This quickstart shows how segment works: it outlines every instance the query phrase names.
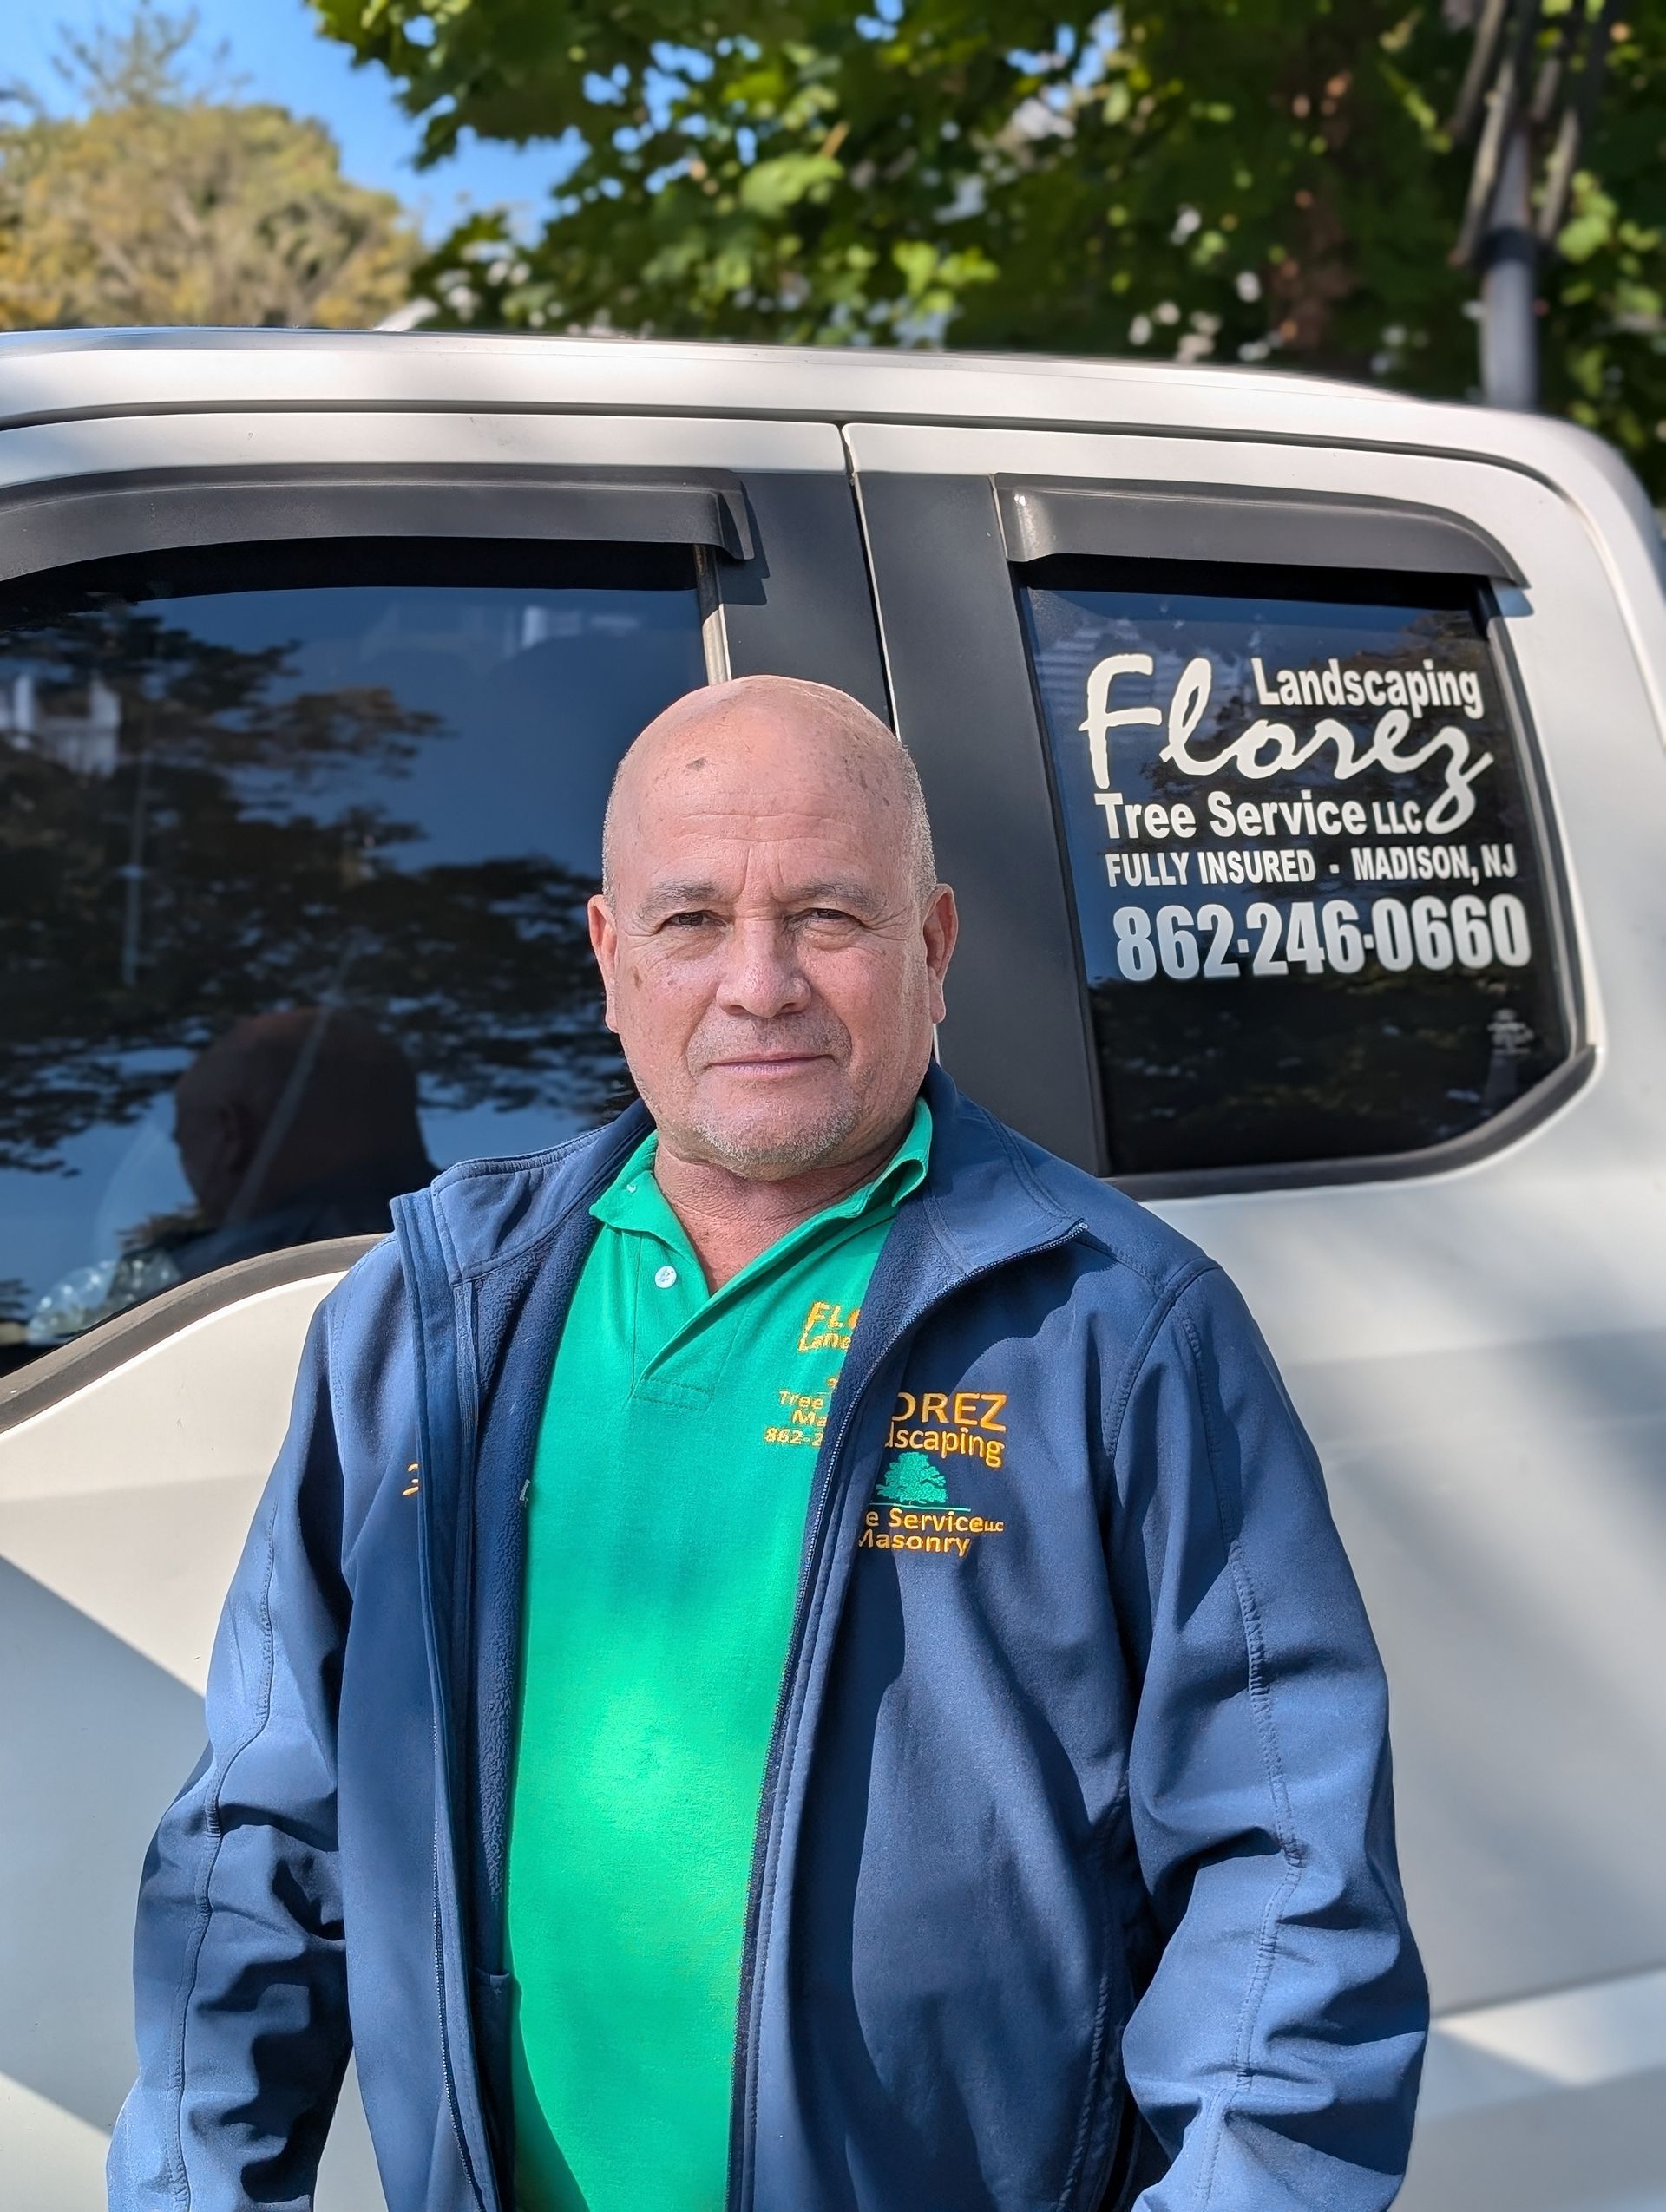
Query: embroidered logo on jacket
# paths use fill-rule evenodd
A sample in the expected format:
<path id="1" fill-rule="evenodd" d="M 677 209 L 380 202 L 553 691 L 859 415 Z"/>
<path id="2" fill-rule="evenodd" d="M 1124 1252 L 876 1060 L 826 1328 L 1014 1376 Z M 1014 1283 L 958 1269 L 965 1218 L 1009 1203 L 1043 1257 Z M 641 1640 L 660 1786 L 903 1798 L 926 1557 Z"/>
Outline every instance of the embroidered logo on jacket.
<path id="1" fill-rule="evenodd" d="M 909 1506 L 945 1506 L 948 1502 L 946 1477 L 922 1451 L 910 1451 L 894 1458 L 882 1472 L 873 1495 L 876 1501 Z"/>
<path id="2" fill-rule="evenodd" d="M 1004 1460 L 1006 1430 L 1000 1416 L 1008 1400 L 1005 1392 L 963 1391 L 900 1392 L 891 1419 L 886 1440 L 890 1450 L 980 1460 L 992 1469 L 1000 1469 Z"/>
<path id="3" fill-rule="evenodd" d="M 951 1457 L 998 1469 L 1005 1456 L 1005 1428 L 999 1417 L 1007 1402 L 1005 1393 L 974 1391 L 900 1393 L 886 1438 L 894 1453 L 876 1481 L 857 1541 L 858 1549 L 920 1552 L 964 1559 L 976 1540 L 1005 1532 L 1005 1521 L 950 1500 L 948 1471 L 939 1462 Z"/>

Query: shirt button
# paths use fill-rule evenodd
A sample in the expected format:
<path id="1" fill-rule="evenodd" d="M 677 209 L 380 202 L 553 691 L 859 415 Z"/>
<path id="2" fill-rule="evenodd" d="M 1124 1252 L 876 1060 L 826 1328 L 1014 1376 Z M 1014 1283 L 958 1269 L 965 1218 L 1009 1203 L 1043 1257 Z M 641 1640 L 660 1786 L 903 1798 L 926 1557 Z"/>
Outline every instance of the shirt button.
<path id="1" fill-rule="evenodd" d="M 656 1272 L 653 1279 L 657 1286 L 662 1289 L 667 1289 L 674 1286 L 678 1279 L 678 1273 L 674 1266 L 668 1264 L 661 1266 Z"/>

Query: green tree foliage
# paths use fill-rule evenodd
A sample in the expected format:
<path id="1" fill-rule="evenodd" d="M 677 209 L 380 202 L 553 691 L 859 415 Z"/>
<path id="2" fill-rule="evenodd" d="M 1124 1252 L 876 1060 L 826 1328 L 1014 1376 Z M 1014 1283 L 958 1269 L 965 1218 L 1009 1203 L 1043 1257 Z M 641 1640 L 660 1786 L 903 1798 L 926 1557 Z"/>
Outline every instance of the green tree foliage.
<path id="1" fill-rule="evenodd" d="M 418 276 L 449 325 L 1020 349 L 1276 363 L 1458 396 L 1474 385 L 1473 275 L 1451 265 L 1471 160 L 1446 134 L 1470 45 L 1463 0 L 1127 0 L 1118 10 L 1012 0 L 993 14 L 977 1 L 747 0 L 312 0 L 327 29 L 392 73 L 431 160 L 449 155 L 464 128 L 502 139 L 566 141 L 575 160 L 540 237 L 519 242 L 502 217 L 478 217 L 455 232 Z M 1545 291 L 1545 402 L 1614 438 L 1665 492 L 1666 0 L 1640 0 L 1609 19 L 1606 89 Z M 1548 0 L 1542 45 L 1551 57 L 1560 25 L 1598 0 Z"/>
<path id="2" fill-rule="evenodd" d="M 187 324 L 357 326 L 377 321 L 406 299 L 419 241 L 393 196 L 354 186 L 341 176 L 337 147 L 326 129 L 277 107 L 217 96 L 191 82 L 185 60 L 196 21 L 140 10 L 123 29 L 64 38 L 61 69 L 76 112 L 55 115 L 32 91 L 12 87 L 0 128 L 0 328 Z"/>

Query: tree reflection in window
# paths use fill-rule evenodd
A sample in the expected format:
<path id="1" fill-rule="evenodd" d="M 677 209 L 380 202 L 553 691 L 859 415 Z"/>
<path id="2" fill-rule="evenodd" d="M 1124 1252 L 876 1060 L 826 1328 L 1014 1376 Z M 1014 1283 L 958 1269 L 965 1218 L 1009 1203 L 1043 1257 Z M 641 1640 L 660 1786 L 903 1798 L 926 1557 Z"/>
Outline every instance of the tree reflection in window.
<path id="1" fill-rule="evenodd" d="M 51 1342 L 111 1306 L 109 1280 L 28 1332 L 43 1284 L 38 1178 L 61 1188 L 62 1227 L 46 1273 L 118 1258 L 74 1247 L 87 1233 L 77 1140 L 138 1122 L 198 1056 L 240 1036 L 220 1067 L 262 1068 L 266 1105 L 296 1087 L 278 1063 L 310 1051 L 305 1079 L 350 1114 L 376 1090 L 377 1039 L 414 1072 L 425 1112 L 510 1118 L 519 1149 L 533 1113 L 544 1142 L 602 1118 L 621 1081 L 618 1052 L 604 1026 L 583 909 L 594 881 L 602 795 L 618 752 L 656 707 L 703 678 L 696 595 L 685 556 L 659 560 L 648 590 L 609 587 L 430 582 L 503 567 L 507 549 L 430 548 L 426 572 L 405 547 L 394 584 L 351 587 L 353 620 L 342 624 L 343 588 L 241 594 L 234 621 L 226 596 L 146 601 L 86 587 L 0 608 L 0 1205 L 33 1184 L 30 1266 L 8 1286 L 4 1334 Z M 219 1224 L 200 1193 L 171 1221 L 121 1224 L 128 1251 L 149 1253 Z M 307 632 L 249 643 L 266 605 L 274 627 L 318 608 L 330 651 Z M 320 659 L 364 664 L 363 680 L 314 682 Z M 116 1305 L 163 1286 L 129 1266 Z M 397 1188 L 430 1170 L 401 1139 Z M 478 819 L 462 841 L 449 829 L 466 789 Z M 263 1195 L 244 1191 L 245 1246 Z M 307 1149 L 291 1097 L 286 1145 Z M 379 659 L 396 663 L 397 681 L 376 680 Z M 393 624 L 402 651 L 382 652 Z"/>

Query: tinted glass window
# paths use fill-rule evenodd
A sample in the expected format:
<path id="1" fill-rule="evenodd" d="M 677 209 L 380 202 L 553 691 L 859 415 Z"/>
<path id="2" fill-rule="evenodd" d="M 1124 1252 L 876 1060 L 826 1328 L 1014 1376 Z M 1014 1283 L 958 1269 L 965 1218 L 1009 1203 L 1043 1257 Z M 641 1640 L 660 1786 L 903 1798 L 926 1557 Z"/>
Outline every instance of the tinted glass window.
<path id="1" fill-rule="evenodd" d="M 705 676 L 692 555 L 679 549 L 375 541 L 226 548 L 65 571 L 0 592 L 0 1345 L 13 1362 L 165 1287 L 257 1252 L 388 1227 L 388 1200 L 458 1157 L 540 1148 L 601 1118 L 620 1096 L 622 1068 L 602 1021 L 583 907 L 598 874 L 601 811 L 616 759 L 646 719 Z"/>
<path id="2" fill-rule="evenodd" d="M 1570 1044 L 1525 771 L 1474 599 L 1466 587 L 1420 579 L 1363 582 L 1289 571 L 1180 571 L 1146 564 L 1042 562 L 1024 572 L 1020 593 L 1068 849 L 1113 1171 L 1131 1174 L 1396 1154 L 1462 1135 L 1518 1099 L 1566 1056 Z"/>

